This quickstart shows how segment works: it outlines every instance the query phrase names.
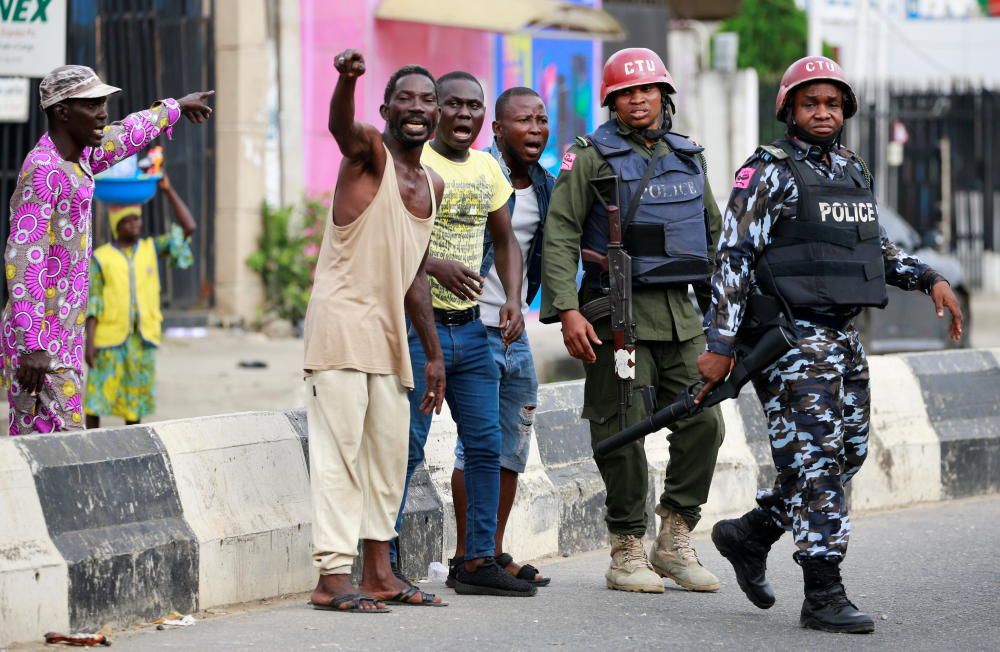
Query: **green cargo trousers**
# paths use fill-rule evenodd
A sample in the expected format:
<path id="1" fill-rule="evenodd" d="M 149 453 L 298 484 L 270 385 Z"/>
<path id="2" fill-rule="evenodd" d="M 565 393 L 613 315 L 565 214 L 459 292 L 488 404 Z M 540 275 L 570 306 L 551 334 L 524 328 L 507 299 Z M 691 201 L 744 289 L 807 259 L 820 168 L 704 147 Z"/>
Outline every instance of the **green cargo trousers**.
<path id="1" fill-rule="evenodd" d="M 668 437 L 669 459 L 660 505 L 681 515 L 692 530 L 700 519 L 701 507 L 707 500 L 719 449 L 724 437 L 724 424 L 719 407 L 715 406 L 676 424 Z M 697 357 L 705 348 L 704 335 L 684 341 L 639 341 L 636 347 L 636 375 L 632 405 L 628 412 L 628 424 L 635 423 L 647 414 L 638 388 L 651 385 L 656 388 L 657 406 L 661 408 L 674 401 L 682 390 L 699 380 L 696 363 Z M 648 489 L 648 468 L 642 441 L 637 441 L 604 456 L 594 455 L 606 487 L 606 522 L 611 533 L 643 536 L 646 531 L 645 503 Z M 604 344 L 596 348 L 596 363 L 584 365 L 586 374 L 582 417 L 590 421 L 591 440 L 594 444 L 618 432 L 618 390 L 613 368 L 613 346 L 603 337 Z"/>

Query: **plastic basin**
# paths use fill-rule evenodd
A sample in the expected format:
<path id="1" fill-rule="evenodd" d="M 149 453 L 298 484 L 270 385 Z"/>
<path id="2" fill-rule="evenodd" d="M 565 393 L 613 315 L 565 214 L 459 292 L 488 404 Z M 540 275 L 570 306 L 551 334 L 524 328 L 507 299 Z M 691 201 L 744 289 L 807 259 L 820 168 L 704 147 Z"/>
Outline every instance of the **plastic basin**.
<path id="1" fill-rule="evenodd" d="M 146 203 L 155 196 L 158 182 L 163 175 L 157 174 L 126 178 L 95 178 L 95 196 L 100 200 L 111 205 L 132 205 Z"/>

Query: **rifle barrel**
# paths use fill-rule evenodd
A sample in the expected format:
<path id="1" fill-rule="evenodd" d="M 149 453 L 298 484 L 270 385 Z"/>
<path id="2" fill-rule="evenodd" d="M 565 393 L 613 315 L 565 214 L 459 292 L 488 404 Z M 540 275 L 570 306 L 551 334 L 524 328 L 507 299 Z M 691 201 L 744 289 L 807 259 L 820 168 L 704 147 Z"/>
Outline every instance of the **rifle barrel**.
<path id="1" fill-rule="evenodd" d="M 682 419 L 694 415 L 703 408 L 693 403 L 693 397 L 689 392 L 685 392 L 678 400 L 635 424 L 606 439 L 599 442 L 594 446 L 594 452 L 598 455 L 605 455 L 662 428 L 670 426 Z"/>

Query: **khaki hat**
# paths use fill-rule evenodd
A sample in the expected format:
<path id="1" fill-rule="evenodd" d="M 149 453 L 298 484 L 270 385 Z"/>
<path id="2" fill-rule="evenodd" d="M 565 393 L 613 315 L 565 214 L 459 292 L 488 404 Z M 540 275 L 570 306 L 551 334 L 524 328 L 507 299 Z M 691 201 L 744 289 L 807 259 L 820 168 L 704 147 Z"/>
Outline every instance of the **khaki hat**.
<path id="1" fill-rule="evenodd" d="M 39 88 L 40 94 L 40 103 L 43 110 L 62 101 L 69 99 L 84 99 L 105 97 L 120 92 L 122 89 L 103 83 L 90 67 L 78 65 L 65 65 L 57 68 L 50 72 L 42 81 Z"/>

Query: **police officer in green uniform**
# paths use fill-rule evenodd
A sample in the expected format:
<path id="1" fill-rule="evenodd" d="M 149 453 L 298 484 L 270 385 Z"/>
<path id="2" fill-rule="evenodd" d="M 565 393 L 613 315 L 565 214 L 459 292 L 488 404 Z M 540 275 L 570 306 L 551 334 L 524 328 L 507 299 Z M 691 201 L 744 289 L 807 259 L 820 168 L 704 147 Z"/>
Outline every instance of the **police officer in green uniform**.
<path id="1" fill-rule="evenodd" d="M 608 242 L 607 218 L 590 180 L 617 174 L 620 181 L 621 216 L 625 222 L 634 196 L 642 197 L 627 224 L 623 224 L 623 241 L 632 258 L 633 308 L 637 335 L 634 386 L 654 388 L 657 403 L 664 406 L 699 378 L 695 361 L 705 345 L 700 314 L 687 295 L 691 284 L 703 310 L 710 304 L 709 279 L 722 219 L 707 182 L 701 146 L 671 130 L 673 80 L 659 57 L 649 49 L 629 47 L 612 55 L 604 66 L 601 98 L 613 116 L 593 133 L 579 139 L 564 156 L 549 208 L 544 245 L 541 321 L 548 323 L 561 322 L 567 352 L 585 363 L 586 377 L 583 417 L 589 420 L 593 444 L 618 432 L 618 395 L 608 317 L 589 323 L 579 308 L 607 292 L 608 277 L 600 267 L 584 262 L 585 275 L 579 292 L 576 281 L 581 248 L 606 254 Z M 606 586 L 616 590 L 663 593 L 663 576 L 695 591 L 718 591 L 719 580 L 700 564 L 689 537 L 700 517 L 700 507 L 707 499 L 724 427 L 717 407 L 677 424 L 669 438 L 670 461 L 656 513 L 663 520 L 649 558 L 640 543 L 646 529 L 647 463 L 641 441 L 595 459 L 607 489 L 606 516 L 612 547 Z M 630 424 L 646 416 L 645 401 L 633 400 L 626 417 Z"/>

